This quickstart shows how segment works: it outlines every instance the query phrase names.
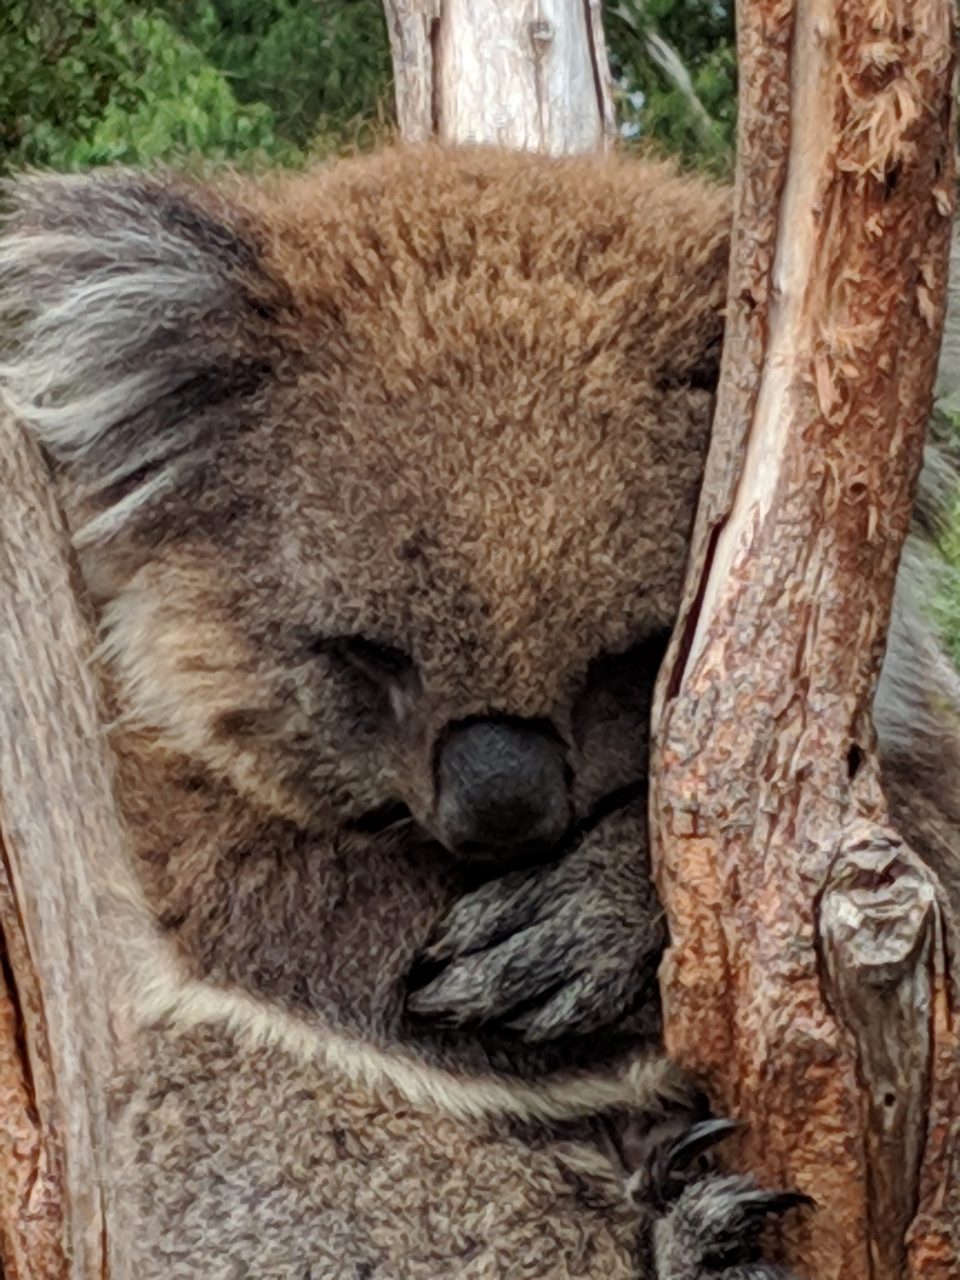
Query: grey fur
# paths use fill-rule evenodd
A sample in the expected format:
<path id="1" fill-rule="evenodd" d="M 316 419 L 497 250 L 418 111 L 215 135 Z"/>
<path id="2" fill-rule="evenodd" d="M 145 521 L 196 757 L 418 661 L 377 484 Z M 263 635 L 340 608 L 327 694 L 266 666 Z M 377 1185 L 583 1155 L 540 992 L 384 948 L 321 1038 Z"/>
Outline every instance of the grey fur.
<path id="1" fill-rule="evenodd" d="M 195 461 L 204 423 L 198 420 L 196 387 L 204 387 L 207 400 L 261 373 L 270 355 L 260 348 L 252 303 L 276 302 L 277 287 L 259 271 L 249 229 L 214 223 L 185 182 L 118 171 L 96 181 L 68 175 L 21 177 L 9 191 L 15 205 L 0 247 L 0 322 L 15 338 L 0 364 L 0 377 L 8 405 L 57 459 L 71 465 L 84 497 L 125 485 L 123 496 L 77 534 L 82 544 L 118 536 L 143 506 L 182 482 L 185 466 Z"/>
<path id="2" fill-rule="evenodd" d="M 955 412 L 960 411 L 960 323 L 957 318 L 960 314 L 960 236 L 955 229 L 951 245 L 951 261 L 948 294 L 947 321 L 944 332 L 937 377 L 936 392 L 937 398 L 943 409 Z"/>
<path id="3" fill-rule="evenodd" d="M 0 259 L 0 312 L 14 337 L 0 369 L 4 394 L 52 455 L 88 579 L 102 602 L 108 687 L 118 713 L 119 793 L 130 824 L 133 859 L 161 939 L 138 993 L 136 1057 L 116 1091 L 118 1184 L 135 1274 L 143 1279 L 490 1280 L 505 1276 L 706 1280 L 722 1243 L 728 1280 L 774 1280 L 775 1270 L 750 1260 L 755 1210 L 788 1206 L 696 1166 L 665 1186 L 654 1174 L 701 1115 L 688 1087 L 661 1061 L 654 970 L 663 930 L 646 863 L 645 792 L 650 685 L 676 606 L 706 438 L 724 295 L 727 196 L 652 163 L 396 151 L 284 184 L 203 186 L 127 173 L 20 181 Z M 563 859 L 477 884 L 440 843 L 434 766 L 446 727 L 494 712 L 551 726 L 566 751 L 574 823 Z M 907 833 L 948 876 L 956 858 L 956 678 L 917 608 L 929 559 L 930 517 L 905 558 L 877 712 L 889 784 Z M 340 663 L 331 642 L 360 632 L 410 655 L 411 673 L 372 682 Z M 926 489 L 948 496 L 953 475 L 932 455 Z M 950 785 L 934 782 L 933 761 L 951 751 Z"/>

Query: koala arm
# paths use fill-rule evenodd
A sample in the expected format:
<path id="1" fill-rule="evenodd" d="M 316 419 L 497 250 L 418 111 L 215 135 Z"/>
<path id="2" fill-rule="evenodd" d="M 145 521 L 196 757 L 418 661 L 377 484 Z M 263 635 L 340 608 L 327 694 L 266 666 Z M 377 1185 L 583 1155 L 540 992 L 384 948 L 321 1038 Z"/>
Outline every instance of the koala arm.
<path id="1" fill-rule="evenodd" d="M 527 1042 L 544 1042 L 566 1035 L 591 1033 L 618 1020 L 653 981 L 665 937 L 662 914 L 651 882 L 648 865 L 645 799 L 604 817 L 558 864 L 510 873 L 462 897 L 448 914 L 423 958 L 430 964 L 445 964 L 442 973 L 407 999 L 411 1013 L 452 1027 L 497 1021 L 522 1033 Z"/>

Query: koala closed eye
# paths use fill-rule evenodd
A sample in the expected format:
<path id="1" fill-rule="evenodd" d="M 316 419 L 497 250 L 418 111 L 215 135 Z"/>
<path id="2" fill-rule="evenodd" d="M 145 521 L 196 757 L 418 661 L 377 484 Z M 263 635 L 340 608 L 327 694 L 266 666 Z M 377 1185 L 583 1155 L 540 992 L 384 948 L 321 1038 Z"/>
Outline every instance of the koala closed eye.
<path id="1" fill-rule="evenodd" d="M 411 657 L 399 647 L 359 634 L 313 637 L 307 647 L 312 656 L 325 658 L 355 685 L 361 702 L 368 705 L 373 697 L 372 709 L 378 718 L 389 717 L 398 723 L 406 719 L 420 687 L 416 665 Z"/>
<path id="2" fill-rule="evenodd" d="M 321 637 L 311 644 L 312 652 L 329 654 L 337 661 L 347 665 L 367 677 L 376 684 L 389 686 L 399 681 L 403 681 L 415 674 L 415 665 L 412 658 L 398 647 L 359 635 Z"/>

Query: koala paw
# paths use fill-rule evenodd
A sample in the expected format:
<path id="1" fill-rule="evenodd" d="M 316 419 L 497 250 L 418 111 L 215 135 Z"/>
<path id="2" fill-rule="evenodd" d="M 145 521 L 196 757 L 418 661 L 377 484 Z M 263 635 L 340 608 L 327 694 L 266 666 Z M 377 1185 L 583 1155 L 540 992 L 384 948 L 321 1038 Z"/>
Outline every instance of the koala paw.
<path id="1" fill-rule="evenodd" d="M 508 874 L 464 896 L 446 917 L 421 959 L 431 966 L 443 965 L 440 974 L 407 998 L 410 1013 L 450 1027 L 499 1022 L 532 1043 L 591 1033 L 615 1021 L 653 978 L 663 939 L 662 916 L 635 844 L 626 846 L 631 858 L 616 864 L 590 848 L 575 851 L 555 866 Z"/>
<path id="2" fill-rule="evenodd" d="M 768 1216 L 796 1207 L 813 1205 L 813 1200 L 799 1192 L 763 1190 L 750 1176 L 711 1174 L 688 1176 L 692 1162 L 735 1127 L 726 1121 L 710 1120 L 694 1125 L 654 1160 L 650 1173 L 661 1214 L 653 1224 L 653 1246 L 658 1280 L 796 1280 L 787 1270 L 764 1262 L 760 1256 L 759 1235 Z"/>

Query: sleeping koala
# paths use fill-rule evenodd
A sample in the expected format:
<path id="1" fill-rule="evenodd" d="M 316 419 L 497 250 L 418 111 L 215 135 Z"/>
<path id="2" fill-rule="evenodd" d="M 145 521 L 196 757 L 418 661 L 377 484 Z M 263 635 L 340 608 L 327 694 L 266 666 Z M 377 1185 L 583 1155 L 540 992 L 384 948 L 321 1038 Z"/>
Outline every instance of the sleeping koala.
<path id="1" fill-rule="evenodd" d="M 3 251 L 4 309 L 14 336 L 1 373 L 6 399 L 51 455 L 85 577 L 103 619 L 105 683 L 114 706 L 119 789 L 138 879 L 162 941 L 138 988 L 136 1061 L 117 1091 L 117 1200 L 128 1221 L 125 1263 L 136 1277 L 418 1280 L 542 1277 L 767 1280 L 786 1274 L 760 1261 L 754 1243 L 763 1216 L 800 1200 L 705 1170 L 701 1153 L 729 1128 L 708 1118 L 659 1053 L 656 965 L 665 935 L 647 864 L 646 783 L 650 693 L 678 600 L 707 439 L 721 341 L 728 238 L 728 194 L 656 163 L 597 157 L 557 160 L 479 150 L 396 149 L 305 175 L 207 185 L 125 171 L 18 181 Z"/>

